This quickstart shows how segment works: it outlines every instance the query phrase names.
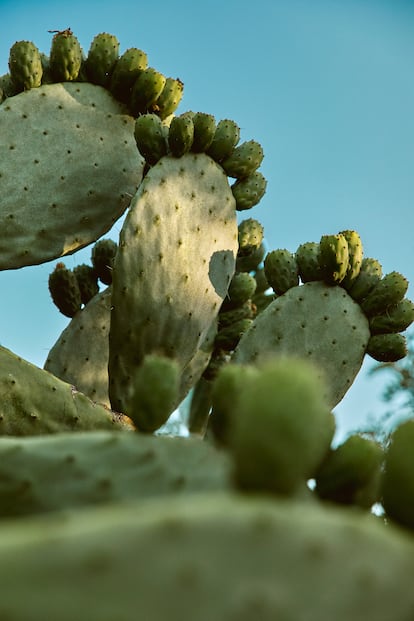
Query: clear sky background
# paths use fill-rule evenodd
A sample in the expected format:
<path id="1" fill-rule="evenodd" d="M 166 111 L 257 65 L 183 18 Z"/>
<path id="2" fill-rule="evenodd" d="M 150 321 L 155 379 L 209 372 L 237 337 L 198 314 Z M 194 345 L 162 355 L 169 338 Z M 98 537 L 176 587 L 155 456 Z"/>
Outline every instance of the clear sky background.
<path id="1" fill-rule="evenodd" d="M 48 31 L 71 27 L 86 53 L 94 36 L 103 31 L 118 36 L 121 53 L 131 46 L 146 51 L 150 65 L 168 76 L 181 78 L 186 87 L 178 112 L 190 110 L 212 113 L 217 119 L 232 118 L 242 127 L 241 140 L 255 139 L 262 144 L 266 156 L 260 169 L 268 180 L 268 191 L 258 206 L 240 216 L 258 218 L 264 225 L 268 249 L 285 248 L 294 251 L 304 241 L 319 241 L 321 235 L 347 229 L 357 229 L 364 243 L 365 255 L 379 259 L 385 272 L 400 271 L 414 284 L 414 3 L 410 0 L 243 0 L 178 0 L 171 2 L 107 1 L 36 2 L 0 0 L 0 74 L 6 73 L 10 46 L 17 40 L 32 40 L 42 52 L 49 53 L 52 35 Z M 1 298 L 0 311 L 0 343 L 38 366 L 43 366 L 47 353 L 69 321 L 51 303 L 47 282 L 56 260 L 48 264 L 0 273 Z M 388 375 L 366 376 L 372 363 L 367 359 L 354 385 L 336 409 L 338 425 L 344 433 L 385 410 L 380 394 Z M 64 259 L 68 268 L 90 260 L 90 247 Z M 109 235 L 117 240 L 120 227 L 118 223 Z M 412 284 L 407 295 L 414 299 Z"/>

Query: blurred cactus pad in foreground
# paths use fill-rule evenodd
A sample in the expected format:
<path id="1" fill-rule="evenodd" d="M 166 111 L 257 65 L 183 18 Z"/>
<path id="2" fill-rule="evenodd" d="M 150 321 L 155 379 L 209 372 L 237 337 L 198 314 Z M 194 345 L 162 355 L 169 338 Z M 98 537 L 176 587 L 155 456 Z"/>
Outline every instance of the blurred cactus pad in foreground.
<path id="1" fill-rule="evenodd" d="M 136 621 L 212 621 L 411 621 L 414 617 L 414 421 L 405 419 L 388 435 L 356 431 L 338 445 L 334 408 L 346 395 L 367 356 L 390 365 L 407 356 L 406 331 L 414 320 L 414 303 L 406 297 L 409 282 L 400 272 L 383 273 L 380 260 L 366 255 L 357 230 L 321 231 L 318 240 L 306 240 L 296 249 L 267 249 L 263 224 L 243 212 L 259 207 L 268 183 L 260 169 L 265 153 L 254 138 L 241 142 L 237 119 L 217 119 L 206 110 L 181 110 L 183 93 L 192 86 L 156 70 L 146 52 L 138 48 L 121 49 L 116 35 L 98 33 L 85 52 L 73 31 L 55 31 L 46 54 L 31 41 L 17 41 L 10 50 L 8 73 L 0 77 L 0 225 L 0 270 L 15 270 L 52 261 L 48 285 L 56 310 L 67 317 L 67 325 L 39 368 L 1 346 L 0 352 L 0 618 L 9 621 Z M 68 269 L 64 257 L 89 246 L 90 262 Z M 105 236 L 119 220 L 119 239 Z"/>

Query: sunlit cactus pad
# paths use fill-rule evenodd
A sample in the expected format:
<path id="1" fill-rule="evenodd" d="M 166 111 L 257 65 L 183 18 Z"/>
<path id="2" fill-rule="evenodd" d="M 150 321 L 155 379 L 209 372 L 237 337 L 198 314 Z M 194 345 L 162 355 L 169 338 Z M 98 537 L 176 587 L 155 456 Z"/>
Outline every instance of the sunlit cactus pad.
<path id="1" fill-rule="evenodd" d="M 0 209 L 0 223 L 2 234 L 0 244 L 0 270 L 36 264 L 73 252 L 97 239 L 107 231 L 126 209 L 142 178 L 143 162 L 135 143 L 132 117 L 124 114 L 124 108 L 104 89 L 96 85 L 78 83 L 45 85 L 6 99 L 0 107 L 0 189 L 2 197 Z"/>

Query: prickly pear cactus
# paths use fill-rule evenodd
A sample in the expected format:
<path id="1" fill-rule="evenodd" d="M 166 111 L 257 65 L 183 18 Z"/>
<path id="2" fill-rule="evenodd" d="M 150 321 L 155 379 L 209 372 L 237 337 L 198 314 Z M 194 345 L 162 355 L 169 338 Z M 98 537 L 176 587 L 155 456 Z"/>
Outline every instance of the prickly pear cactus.
<path id="1" fill-rule="evenodd" d="M 108 92 L 101 87 L 82 83 L 67 83 L 42 86 L 6 99 L 0 107 L 0 152 L 2 156 L 0 187 L 2 198 L 0 206 L 0 225 L 3 233 L 0 244 L 0 269 L 11 269 L 40 263 L 75 251 L 101 237 L 125 211 L 142 178 L 144 162 L 135 145 L 133 120 Z M 116 152 L 116 166 L 113 160 Z"/>

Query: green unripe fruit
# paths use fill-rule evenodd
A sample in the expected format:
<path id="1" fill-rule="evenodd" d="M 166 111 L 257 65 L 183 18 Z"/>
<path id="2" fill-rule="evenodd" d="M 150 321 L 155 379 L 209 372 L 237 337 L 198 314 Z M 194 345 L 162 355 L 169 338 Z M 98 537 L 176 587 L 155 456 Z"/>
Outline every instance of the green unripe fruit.
<path id="1" fill-rule="evenodd" d="M 220 330 L 229 326 L 243 319 L 252 319 L 255 314 L 251 299 L 249 299 L 242 305 L 230 310 L 224 311 L 220 311 L 218 318 L 218 326 Z"/>
<path id="2" fill-rule="evenodd" d="M 249 140 L 234 148 L 234 149 L 228 157 L 221 161 L 221 165 L 228 176 L 239 179 L 247 177 L 257 170 L 262 162 L 264 156 L 262 147 L 259 143 L 253 140 Z M 261 183 L 263 188 L 263 180 Z"/>
<path id="3" fill-rule="evenodd" d="M 349 262 L 349 255 L 348 244 L 345 236 L 341 234 L 335 235 L 326 235 L 322 236 L 319 245 L 319 263 L 324 280 L 327 284 L 334 285 L 340 284 L 346 276 Z"/>
<path id="4" fill-rule="evenodd" d="M 193 115 L 194 133 L 193 142 L 191 148 L 192 152 L 205 152 L 210 146 L 214 138 L 216 127 L 216 122 L 214 116 L 210 114 L 198 112 Z"/>
<path id="5" fill-rule="evenodd" d="M 82 264 L 77 266 L 72 270 L 77 280 L 81 296 L 81 300 L 82 304 L 86 305 L 99 291 L 98 280 L 95 270 L 90 266 L 86 264 Z"/>
<path id="6" fill-rule="evenodd" d="M 261 269 L 256 270 L 254 274 L 254 277 L 256 281 L 256 288 L 255 295 L 263 293 L 268 290 L 270 286 L 267 280 L 264 268 L 259 268 Z"/>
<path id="7" fill-rule="evenodd" d="M 254 249 L 251 253 L 247 254 L 238 255 L 236 262 L 236 270 L 242 272 L 249 272 L 257 269 L 262 262 L 266 253 L 266 248 L 263 242 L 258 248 Z"/>
<path id="8" fill-rule="evenodd" d="M 50 293 L 53 301 L 61 313 L 70 318 L 74 316 L 81 308 L 81 295 L 77 279 L 74 273 L 70 270 L 66 268 L 64 263 L 58 263 L 49 277 L 48 284 Z"/>
<path id="9" fill-rule="evenodd" d="M 252 218 L 241 221 L 238 227 L 238 240 L 239 246 L 238 253 L 238 257 L 249 255 L 260 247 L 263 241 L 264 233 L 263 225 L 259 221 Z"/>
<path id="10" fill-rule="evenodd" d="M 358 233 L 352 230 L 341 231 L 341 233 L 345 238 L 348 244 L 348 268 L 345 277 L 341 282 L 341 286 L 348 290 L 355 281 L 359 274 L 361 267 L 363 256 L 363 248 L 361 239 Z"/>
<path id="11" fill-rule="evenodd" d="M 289 289 L 298 285 L 299 283 L 299 278 L 297 265 L 295 255 L 287 250 L 285 249 L 278 249 L 267 253 L 264 263 L 264 269 L 267 281 L 277 295 L 281 295 Z"/>
<path id="12" fill-rule="evenodd" d="M 163 124 L 159 116 L 155 114 L 149 113 L 137 118 L 135 124 L 135 137 L 138 149 L 150 166 L 154 165 L 162 157 L 168 153 L 168 127 Z"/>
<path id="13" fill-rule="evenodd" d="M 100 33 L 94 37 L 90 47 L 86 61 L 86 69 L 89 81 L 95 84 L 106 87 L 110 83 L 111 75 L 119 56 L 119 42 L 116 36 L 106 33 Z"/>
<path id="14" fill-rule="evenodd" d="M 378 362 L 395 362 L 403 358 L 407 355 L 407 342 L 404 335 L 397 333 L 391 333 L 387 334 L 378 334 L 371 336 L 368 342 L 366 353 Z"/>
<path id="15" fill-rule="evenodd" d="M 114 261 L 118 246 L 116 242 L 110 239 L 102 239 L 95 243 L 92 249 L 91 258 L 92 264 L 95 272 L 103 284 L 110 285 L 112 282 L 112 273 Z"/>
<path id="16" fill-rule="evenodd" d="M 334 428 L 333 417 L 323 397 L 325 390 L 318 371 L 305 360 L 279 357 L 257 369 L 255 374 L 245 376 L 238 387 L 237 414 L 234 418 L 233 432 L 230 439 L 230 448 L 234 462 L 234 474 L 237 485 L 242 489 L 256 492 L 261 491 L 282 494 L 292 494 L 314 475 L 328 450 L 333 436 Z"/>
<path id="17" fill-rule="evenodd" d="M 387 274 L 380 280 L 376 284 L 368 295 L 361 301 L 361 307 L 368 318 L 372 317 L 379 314 L 383 314 L 387 309 L 397 304 L 403 299 L 408 287 L 408 280 L 399 272 L 394 271 Z"/>
<path id="18" fill-rule="evenodd" d="M 144 432 L 154 432 L 165 423 L 174 409 L 177 400 L 179 388 L 179 368 L 175 361 L 166 357 L 153 354 L 145 357 L 142 364 L 137 370 L 133 379 L 135 392 L 131 407 L 131 417 L 138 429 Z"/>
<path id="19" fill-rule="evenodd" d="M 9 73 L 0 76 L 0 102 L 2 102 L 8 97 L 14 96 L 17 92 L 16 86 L 14 84 Z"/>
<path id="20" fill-rule="evenodd" d="M 246 272 L 236 272 L 231 280 L 226 298 L 223 303 L 222 308 L 227 309 L 234 308 L 242 305 L 254 295 L 256 288 L 256 282 L 253 276 Z"/>
<path id="21" fill-rule="evenodd" d="M 406 527 L 414 530 L 414 420 L 409 420 L 400 424 L 393 433 L 385 454 L 385 464 L 382 482 L 382 503 L 387 516 Z"/>
<path id="22" fill-rule="evenodd" d="M 253 375 L 257 372 L 253 367 L 228 364 L 221 367 L 214 381 L 212 389 L 212 412 L 209 422 L 209 426 L 217 443 L 222 446 L 228 446 L 233 432 L 234 420 L 238 413 L 238 403 L 241 388 L 244 383 L 246 377 Z"/>
<path id="23" fill-rule="evenodd" d="M 360 302 L 371 292 L 374 287 L 382 278 L 382 266 L 376 259 L 370 258 L 363 258 L 359 274 L 348 290 L 349 293 L 355 301 Z"/>
<path id="24" fill-rule="evenodd" d="M 82 63 L 82 50 L 79 42 L 75 35 L 69 30 L 55 34 L 52 40 L 49 61 L 50 74 L 55 82 L 77 81 Z"/>
<path id="25" fill-rule="evenodd" d="M 342 504 L 351 504 L 368 509 L 379 500 L 380 490 L 381 468 L 384 456 L 381 446 L 372 440 L 358 435 L 352 435 L 342 444 L 335 449 L 330 451 L 317 473 L 315 478 L 316 482 L 315 490 L 320 498 Z"/>
<path id="26" fill-rule="evenodd" d="M 253 320 L 245 317 L 237 320 L 219 330 L 214 343 L 216 349 L 220 349 L 229 352 L 233 351 L 236 347 L 242 336 L 252 324 Z"/>
<path id="27" fill-rule="evenodd" d="M 132 87 L 130 103 L 130 109 L 134 116 L 147 113 L 155 103 L 162 92 L 166 83 L 166 79 L 164 75 L 151 67 L 149 67 L 140 72 Z"/>
<path id="28" fill-rule="evenodd" d="M 255 171 L 243 179 L 238 179 L 231 187 L 233 195 L 236 201 L 236 210 L 240 211 L 247 210 L 258 204 L 265 193 L 267 185 L 267 182 L 264 176 L 259 171 Z"/>
<path id="29" fill-rule="evenodd" d="M 125 103 L 129 102 L 133 86 L 139 76 L 147 67 L 147 54 L 138 48 L 129 48 L 118 59 L 114 67 L 111 77 L 109 89 L 117 99 Z"/>
<path id="30" fill-rule="evenodd" d="M 240 128 L 233 120 L 223 119 L 217 125 L 213 139 L 209 147 L 205 152 L 216 161 L 220 162 L 231 155 L 240 138 Z"/>
<path id="31" fill-rule="evenodd" d="M 296 251 L 295 255 L 298 268 L 298 272 L 301 280 L 304 283 L 312 281 L 318 281 L 323 279 L 321 268 L 319 262 L 319 243 L 315 242 L 307 242 L 300 245 Z"/>
<path id="32" fill-rule="evenodd" d="M 194 132 L 194 126 L 192 116 L 188 114 L 182 114 L 182 115 L 174 117 L 171 122 L 168 135 L 168 143 L 171 154 L 175 157 L 180 157 L 189 151 L 193 142 Z"/>
<path id="33" fill-rule="evenodd" d="M 181 80 L 172 78 L 167 78 L 164 85 L 163 89 L 153 106 L 153 110 L 157 113 L 159 117 L 163 120 L 175 112 L 182 98 L 183 94 L 184 85 Z"/>
<path id="34" fill-rule="evenodd" d="M 10 75 L 16 90 L 21 91 L 39 87 L 41 85 L 43 70 L 40 53 L 38 49 L 32 42 L 26 41 L 18 41 L 11 47 L 10 52 L 8 66 L 9 64 Z"/>
<path id="35" fill-rule="evenodd" d="M 401 332 L 405 331 L 411 324 L 414 320 L 414 303 L 410 300 L 404 297 L 398 304 L 390 308 L 384 313 L 370 318 L 369 322 L 371 333 L 371 335 Z"/>

